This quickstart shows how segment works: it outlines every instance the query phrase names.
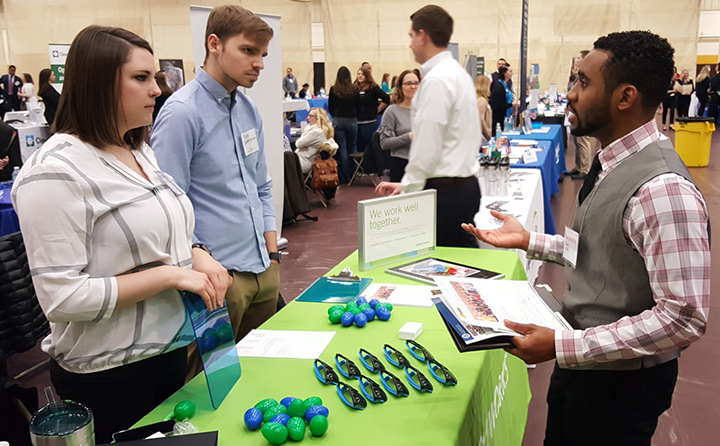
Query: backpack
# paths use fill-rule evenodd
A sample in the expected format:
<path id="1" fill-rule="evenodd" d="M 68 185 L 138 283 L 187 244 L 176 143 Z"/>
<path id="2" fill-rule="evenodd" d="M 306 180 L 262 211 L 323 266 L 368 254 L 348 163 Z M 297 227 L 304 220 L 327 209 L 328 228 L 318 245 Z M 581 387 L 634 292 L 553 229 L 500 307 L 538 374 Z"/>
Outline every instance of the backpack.
<path id="1" fill-rule="evenodd" d="M 337 162 L 334 158 L 330 157 L 328 153 L 323 151 L 318 156 L 313 163 L 312 171 L 312 175 L 310 187 L 316 190 L 337 187 L 339 184 L 338 167 Z"/>

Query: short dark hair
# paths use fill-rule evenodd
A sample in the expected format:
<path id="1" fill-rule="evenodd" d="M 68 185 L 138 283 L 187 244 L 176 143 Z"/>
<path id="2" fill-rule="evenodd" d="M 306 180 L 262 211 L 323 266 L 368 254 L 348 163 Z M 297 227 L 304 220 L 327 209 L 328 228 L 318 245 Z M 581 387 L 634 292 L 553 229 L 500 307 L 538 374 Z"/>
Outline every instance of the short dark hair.
<path id="1" fill-rule="evenodd" d="M 498 61 L 502 61 L 506 63 L 507 65 L 507 63 L 506 59 L 502 58 L 499 58 Z"/>
<path id="2" fill-rule="evenodd" d="M 636 87 L 640 94 L 643 108 L 656 108 L 666 96 L 669 84 L 674 73 L 674 49 L 666 39 L 648 31 L 626 31 L 613 33 L 598 39 L 594 44 L 594 50 L 605 51 L 608 55 L 608 59 L 602 68 L 607 91 L 611 91 L 621 84 L 627 83 Z"/>
<path id="3" fill-rule="evenodd" d="M 416 33 L 422 30 L 429 36 L 433 44 L 438 47 L 443 48 L 448 46 L 453 30 L 453 19 L 446 10 L 436 5 L 426 5 L 411 15 L 410 18 L 412 22 L 412 28 Z"/>
<path id="4" fill-rule="evenodd" d="M 73 41 L 68 52 L 66 63 L 66 74 L 55 120 L 53 132 L 75 134 L 83 141 L 98 148 L 102 148 L 109 145 L 121 145 L 126 144 L 135 149 L 139 148 L 147 135 L 147 126 L 129 130 L 125 135 L 120 135 L 118 127 L 119 97 L 119 87 L 121 68 L 127 61 L 130 51 L 135 47 L 144 49 L 154 54 L 149 43 L 134 33 L 125 29 L 92 25 L 80 31 Z"/>
<path id="5" fill-rule="evenodd" d="M 498 70 L 498 73 L 500 76 L 501 81 L 504 77 L 507 71 L 508 71 L 509 65 L 506 64 L 505 66 L 501 66 Z"/>
<path id="6" fill-rule="evenodd" d="M 249 38 L 263 43 L 268 42 L 272 39 L 274 33 L 271 27 L 264 21 L 250 11 L 238 5 L 224 5 L 213 8 L 208 18 L 206 28 L 204 45 L 206 51 L 205 58 L 209 57 L 208 39 L 211 34 L 216 35 L 222 43 L 227 39 L 241 34 Z"/>
<path id="7" fill-rule="evenodd" d="M 309 85 L 308 83 L 304 83 L 302 86 L 302 88 L 308 87 L 309 89 Z"/>
<path id="8" fill-rule="evenodd" d="M 16 66 L 14 65 L 9 65 L 8 70 L 13 69 L 13 68 L 16 69 Z"/>

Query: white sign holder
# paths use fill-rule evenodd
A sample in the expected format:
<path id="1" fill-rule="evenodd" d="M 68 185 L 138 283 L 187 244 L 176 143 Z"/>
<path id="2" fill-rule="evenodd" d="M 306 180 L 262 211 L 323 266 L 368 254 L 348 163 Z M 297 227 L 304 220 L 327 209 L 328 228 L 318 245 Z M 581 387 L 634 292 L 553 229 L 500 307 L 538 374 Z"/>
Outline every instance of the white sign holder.
<path id="1" fill-rule="evenodd" d="M 436 243 L 436 208 L 437 192 L 431 189 L 423 191 L 362 201 L 358 201 L 358 225 L 359 241 L 358 258 L 360 271 L 390 264 L 400 260 L 434 252 Z"/>

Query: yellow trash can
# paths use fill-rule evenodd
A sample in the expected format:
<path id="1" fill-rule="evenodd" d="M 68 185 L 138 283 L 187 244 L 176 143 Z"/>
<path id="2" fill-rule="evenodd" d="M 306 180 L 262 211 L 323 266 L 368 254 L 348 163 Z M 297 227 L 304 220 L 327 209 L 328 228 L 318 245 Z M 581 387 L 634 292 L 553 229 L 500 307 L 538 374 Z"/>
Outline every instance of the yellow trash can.
<path id="1" fill-rule="evenodd" d="M 686 166 L 691 167 L 703 167 L 708 165 L 710 153 L 712 135 L 715 129 L 713 118 L 697 117 L 690 118 L 685 117 L 676 119 L 674 128 L 676 133 L 675 138 L 675 148 Z"/>

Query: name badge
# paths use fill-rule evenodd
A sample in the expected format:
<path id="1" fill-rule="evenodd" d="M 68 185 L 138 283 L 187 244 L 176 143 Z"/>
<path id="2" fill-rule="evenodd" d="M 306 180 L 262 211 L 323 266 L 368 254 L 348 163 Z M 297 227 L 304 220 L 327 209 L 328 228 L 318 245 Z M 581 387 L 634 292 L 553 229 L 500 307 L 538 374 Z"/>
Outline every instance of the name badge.
<path id="1" fill-rule="evenodd" d="M 180 196 L 186 193 L 181 189 L 170 175 L 164 172 L 160 171 L 155 171 L 155 173 L 162 183 L 168 186 L 174 194 Z"/>
<path id="2" fill-rule="evenodd" d="M 251 129 L 241 134 L 244 152 L 246 157 L 258 151 L 259 151 L 259 145 L 256 134 L 255 129 Z"/>
<path id="3" fill-rule="evenodd" d="M 578 254 L 579 240 L 579 234 L 575 231 L 568 227 L 565 228 L 564 243 L 563 258 L 567 264 L 574 268 L 576 267 L 577 258 Z"/>

